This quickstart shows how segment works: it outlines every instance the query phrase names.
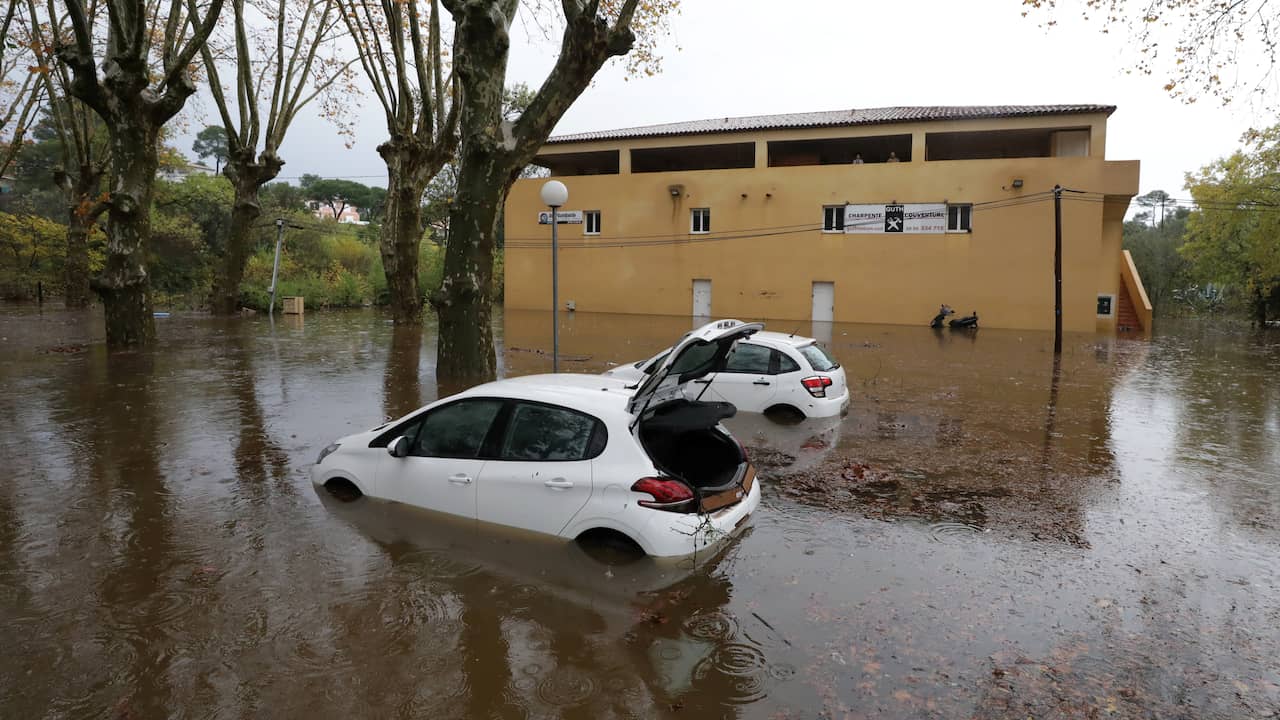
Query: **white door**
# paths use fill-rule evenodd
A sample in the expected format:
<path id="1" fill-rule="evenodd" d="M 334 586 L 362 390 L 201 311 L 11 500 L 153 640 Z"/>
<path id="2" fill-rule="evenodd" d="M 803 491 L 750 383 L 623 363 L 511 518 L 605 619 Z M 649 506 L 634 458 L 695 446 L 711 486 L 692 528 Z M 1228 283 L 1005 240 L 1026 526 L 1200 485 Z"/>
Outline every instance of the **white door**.
<path id="1" fill-rule="evenodd" d="M 504 402 L 498 399 L 470 398 L 447 404 L 427 412 L 414 434 L 410 454 L 405 457 L 384 456 L 379 462 L 376 481 L 379 495 L 390 500 L 473 519 L 477 517 L 477 482 L 486 463 L 477 457 L 492 424 Z"/>
<path id="2" fill-rule="evenodd" d="M 764 346 L 740 342 L 726 361 L 724 372 L 696 380 L 691 384 L 696 388 L 707 388 L 714 399 L 730 402 L 741 412 L 762 412 L 770 406 L 777 391 L 776 367 L 771 359 L 774 351 Z"/>
<path id="3" fill-rule="evenodd" d="M 603 449 L 603 429 L 598 420 L 581 413 L 556 406 L 521 402 L 514 406 L 495 457 L 486 463 L 478 482 L 477 514 L 481 521 L 521 528 L 541 533 L 558 534 L 587 502 L 592 492 L 591 456 Z"/>
<path id="4" fill-rule="evenodd" d="M 710 317 L 711 313 L 711 279 L 693 279 L 693 315 L 696 317 Z"/>
<path id="5" fill-rule="evenodd" d="M 834 282 L 812 282 L 812 320 L 816 322 L 832 322 L 834 318 Z"/>

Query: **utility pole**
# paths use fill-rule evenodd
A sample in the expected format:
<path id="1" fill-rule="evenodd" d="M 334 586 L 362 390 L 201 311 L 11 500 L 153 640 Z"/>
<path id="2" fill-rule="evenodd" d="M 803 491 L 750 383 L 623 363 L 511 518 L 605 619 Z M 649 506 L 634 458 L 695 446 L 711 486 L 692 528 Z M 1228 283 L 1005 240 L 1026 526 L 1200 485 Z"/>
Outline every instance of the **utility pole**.
<path id="1" fill-rule="evenodd" d="M 1055 331 L 1054 352 L 1055 356 L 1060 356 L 1062 349 L 1062 239 L 1061 214 L 1061 204 L 1063 188 L 1059 185 L 1055 185 L 1053 189 L 1054 194 L 1055 234 L 1054 272 L 1055 280 Z"/>
<path id="2" fill-rule="evenodd" d="M 277 229 L 277 237 L 275 249 L 272 278 L 269 290 L 270 295 L 269 306 L 269 315 L 273 315 L 277 285 L 278 273 L 280 261 L 282 239 L 285 222 L 284 218 L 277 218 L 275 222 Z"/>

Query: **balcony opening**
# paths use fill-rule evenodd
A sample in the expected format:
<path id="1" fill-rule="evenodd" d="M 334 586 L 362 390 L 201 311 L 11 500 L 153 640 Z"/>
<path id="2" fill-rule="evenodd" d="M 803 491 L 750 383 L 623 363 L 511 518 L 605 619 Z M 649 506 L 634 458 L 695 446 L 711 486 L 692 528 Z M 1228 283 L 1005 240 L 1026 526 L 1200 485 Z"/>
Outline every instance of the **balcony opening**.
<path id="1" fill-rule="evenodd" d="M 1087 156 L 1089 152 L 1089 129 L 1060 129 L 1039 129 L 930 133 L 926 135 L 926 159 L 930 161 L 941 160 L 959 160 Z"/>
<path id="2" fill-rule="evenodd" d="M 768 142 L 769 167 L 852 164 L 867 164 L 891 162 L 907 162 L 911 161 L 912 143 L 911 134 L 898 135 Z"/>
<path id="3" fill-rule="evenodd" d="M 752 168 L 755 163 L 755 143 L 732 143 L 726 144 L 636 149 L 631 150 L 631 168 L 633 173 Z"/>
<path id="4" fill-rule="evenodd" d="M 620 151 L 616 150 L 601 151 L 539 155 L 533 159 L 532 165 L 543 167 L 550 171 L 550 176 L 568 176 L 618 174 Z"/>

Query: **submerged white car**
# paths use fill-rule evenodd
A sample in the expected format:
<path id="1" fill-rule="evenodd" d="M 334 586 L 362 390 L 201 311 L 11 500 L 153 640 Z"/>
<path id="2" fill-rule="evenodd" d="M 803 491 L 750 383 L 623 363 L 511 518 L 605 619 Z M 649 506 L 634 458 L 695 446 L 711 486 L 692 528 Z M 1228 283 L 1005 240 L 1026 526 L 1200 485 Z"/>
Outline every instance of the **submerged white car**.
<path id="1" fill-rule="evenodd" d="M 499 380 L 437 401 L 391 423 L 341 439 L 325 448 L 310 473 L 315 486 L 390 500 L 489 523 L 574 539 L 586 533 L 618 533 L 654 557 L 681 557 L 707 549 L 735 532 L 760 502 L 760 486 L 744 449 L 719 421 L 735 414 L 731 403 L 688 400 L 684 387 L 722 366 L 738 340 L 758 332 L 764 326 L 723 319 L 687 334 L 637 388 L 622 380 L 595 375 L 551 374 Z"/>
<path id="2" fill-rule="evenodd" d="M 843 413 L 849 408 L 850 396 L 844 370 L 827 351 L 812 338 L 765 331 L 757 333 L 739 343 L 728 358 L 723 369 L 695 381 L 685 389 L 690 399 L 702 398 L 732 403 L 739 411 L 758 413 L 788 411 L 810 418 L 834 417 Z M 660 366 L 670 352 L 670 347 L 651 358 L 610 369 L 603 375 L 621 379 L 633 384 L 639 383 Z"/>

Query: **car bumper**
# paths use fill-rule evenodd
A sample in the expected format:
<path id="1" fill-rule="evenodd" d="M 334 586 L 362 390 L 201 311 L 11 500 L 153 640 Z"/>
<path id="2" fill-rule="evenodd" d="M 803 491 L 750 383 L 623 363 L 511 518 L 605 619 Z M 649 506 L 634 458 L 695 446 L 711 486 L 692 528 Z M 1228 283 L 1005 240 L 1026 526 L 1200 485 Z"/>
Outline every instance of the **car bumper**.
<path id="1" fill-rule="evenodd" d="M 649 555 L 657 557 L 682 557 L 708 551 L 735 535 L 745 524 L 750 515 L 758 507 L 761 495 L 760 481 L 757 476 L 746 496 L 737 503 L 705 515 L 694 515 L 667 513 L 653 519 L 640 541 L 642 546 Z"/>
<path id="2" fill-rule="evenodd" d="M 812 398 L 803 409 L 807 417 L 814 418 L 832 417 L 844 414 L 848 411 L 851 401 L 851 395 L 847 389 L 841 395 L 822 398 Z"/>

